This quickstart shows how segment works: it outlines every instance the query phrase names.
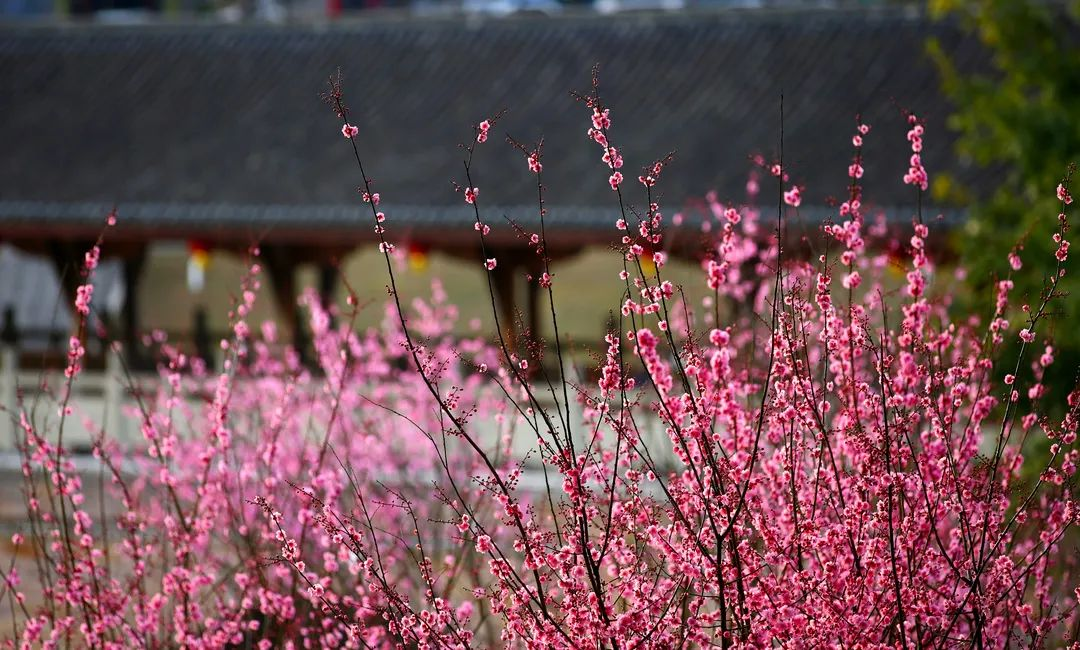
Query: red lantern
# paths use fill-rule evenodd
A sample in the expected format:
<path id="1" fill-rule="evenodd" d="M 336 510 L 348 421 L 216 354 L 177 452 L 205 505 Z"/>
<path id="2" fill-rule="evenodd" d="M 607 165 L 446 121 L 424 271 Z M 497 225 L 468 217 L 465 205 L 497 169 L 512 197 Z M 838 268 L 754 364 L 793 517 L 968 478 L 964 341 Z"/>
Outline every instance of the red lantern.
<path id="1" fill-rule="evenodd" d="M 411 242 L 408 246 L 407 251 L 408 263 L 411 270 L 420 274 L 428 269 L 429 261 L 430 245 L 418 242 Z"/>
<path id="2" fill-rule="evenodd" d="M 187 244 L 188 249 L 187 282 L 189 291 L 196 294 L 201 292 L 205 284 L 205 272 L 209 264 L 210 258 L 210 248 L 207 242 L 199 240 L 190 240 Z"/>

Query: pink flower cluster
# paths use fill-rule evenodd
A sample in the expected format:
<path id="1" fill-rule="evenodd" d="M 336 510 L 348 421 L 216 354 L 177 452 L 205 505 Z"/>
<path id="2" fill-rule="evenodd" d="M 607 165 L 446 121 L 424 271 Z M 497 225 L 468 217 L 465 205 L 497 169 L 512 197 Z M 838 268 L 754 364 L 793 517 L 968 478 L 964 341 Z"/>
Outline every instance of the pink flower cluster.
<path id="1" fill-rule="evenodd" d="M 602 109 L 594 105 L 591 119 L 592 126 L 587 131 L 588 137 L 603 148 L 602 160 L 612 172 L 608 179 L 608 183 L 613 191 L 617 191 L 622 183 L 624 178 L 622 173 L 618 171 L 624 164 L 623 159 L 617 148 L 609 144 L 607 133 L 611 126 L 610 109 Z"/>
<path id="2" fill-rule="evenodd" d="M 800 207 L 802 199 L 800 187 L 794 186 L 789 190 L 783 193 L 783 199 L 786 204 L 793 207 Z"/>
<path id="3" fill-rule="evenodd" d="M 928 175 L 922 163 L 921 156 L 923 146 L 922 137 L 925 129 L 914 114 L 908 117 L 911 128 L 906 135 L 911 147 L 912 154 L 909 160 L 909 169 L 903 178 L 905 184 L 917 186 L 921 191 L 926 191 L 929 183 Z"/>

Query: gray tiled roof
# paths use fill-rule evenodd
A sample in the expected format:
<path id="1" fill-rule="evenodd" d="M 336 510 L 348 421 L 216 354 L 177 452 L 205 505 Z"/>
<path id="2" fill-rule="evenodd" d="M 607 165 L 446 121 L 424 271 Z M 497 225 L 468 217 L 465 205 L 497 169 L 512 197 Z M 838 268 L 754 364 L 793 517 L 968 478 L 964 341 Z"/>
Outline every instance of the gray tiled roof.
<path id="1" fill-rule="evenodd" d="M 504 106 L 510 110 L 494 131 L 529 140 L 545 136 L 545 175 L 551 207 L 574 206 L 567 214 L 604 216 L 613 203 L 597 147 L 585 140 L 587 113 L 567 92 L 587 89 L 591 64 L 602 64 L 602 89 L 614 117 L 613 140 L 623 148 L 630 171 L 672 149 L 678 156 L 661 184 L 669 207 L 715 188 L 723 199 L 742 200 L 750 154 L 776 152 L 778 95 L 786 95 L 785 155 L 795 182 L 808 185 L 804 201 L 818 206 L 844 191 L 855 113 L 875 126 L 866 144 L 867 198 L 882 204 L 910 204 L 914 193 L 900 182 L 908 158 L 901 109 L 910 108 L 928 120 L 925 161 L 931 174 L 948 169 L 985 186 L 986 182 L 955 159 L 944 123 L 950 109 L 938 90 L 936 73 L 922 54 L 925 38 L 935 34 L 964 66 L 978 65 L 982 53 L 951 24 L 930 22 L 916 12 L 882 11 L 728 12 L 516 19 L 482 22 L 439 20 L 343 22 L 330 25 L 258 26 L 60 27 L 0 31 L 0 224 L 59 215 L 101 222 L 100 204 L 137 205 L 148 220 L 193 219 L 250 220 L 254 229 L 299 217 L 308 227 L 349 221 L 359 179 L 333 114 L 319 101 L 328 76 L 340 65 L 368 169 L 387 206 L 422 219 L 442 219 L 462 206 L 449 181 L 463 176 L 457 144 L 468 137 L 470 125 Z M 528 205 L 535 192 L 522 156 L 495 137 L 481 151 L 474 172 L 485 204 Z"/>

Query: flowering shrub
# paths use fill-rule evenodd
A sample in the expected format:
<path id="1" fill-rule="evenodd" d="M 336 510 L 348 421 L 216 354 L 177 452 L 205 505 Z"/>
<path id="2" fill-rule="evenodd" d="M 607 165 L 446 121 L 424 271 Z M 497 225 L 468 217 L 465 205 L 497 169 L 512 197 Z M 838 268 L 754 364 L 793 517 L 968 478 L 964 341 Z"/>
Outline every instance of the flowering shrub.
<path id="1" fill-rule="evenodd" d="M 592 91 L 581 96 L 588 139 L 602 149 L 596 179 L 613 190 L 625 293 L 591 381 L 574 381 L 558 333 L 556 274 L 546 253 L 543 149 L 506 138 L 523 156 L 521 171 L 536 176 L 539 233 L 527 233 L 544 270 L 535 280 L 552 298 L 553 349 L 506 339 L 493 309 L 495 341 L 451 339 L 455 310 L 436 289 L 431 302 L 411 301 L 396 292 L 392 211 L 384 214 L 363 163 L 362 125 L 355 127 L 336 80 L 327 96 L 358 163 L 362 197 L 385 259 L 390 296 L 382 329 L 354 332 L 357 301 L 339 313 L 306 294 L 319 372 L 307 370 L 290 351 L 275 353 L 272 324 L 256 336 L 246 322 L 261 274 L 254 248 L 220 374 L 167 347 L 160 390 L 137 408 L 145 445 L 120 450 L 104 431 L 94 449 L 112 476 L 120 514 L 95 516 L 84 507 L 84 487 L 62 440 L 71 384 L 80 373 L 81 334 L 74 337 L 56 431 L 42 432 L 24 412 L 20 423 L 29 534 L 13 540 L 36 554 L 42 603 L 31 608 L 11 567 L 3 573 L 12 619 L 10 646 L 357 647 L 750 648 L 1019 646 L 1075 643 L 1077 568 L 1067 545 L 1078 514 L 1073 492 L 1080 393 L 1073 389 L 1066 404 L 1044 404 L 1043 373 L 1055 360 L 1046 325 L 1068 260 L 1068 175 L 1057 190 L 1062 210 L 1053 229 L 1055 259 L 1022 261 L 1047 268 L 1047 285 L 1037 301 L 1015 306 L 1007 273 L 1021 261 L 1006 259 L 990 319 L 951 313 L 947 293 L 935 294 L 928 225 L 918 213 L 901 239 L 862 199 L 863 140 L 879 134 L 857 123 L 846 197 L 806 260 L 789 249 L 785 225 L 803 200 L 782 157 L 761 165 L 776 181 L 777 214 L 709 199 L 703 220 L 711 234 L 701 276 L 713 296 L 697 306 L 664 276 L 664 222 L 656 191 L 674 158 L 666 156 L 625 177 L 610 112 L 593 81 Z M 480 121 L 464 147 L 464 176 L 456 186 L 473 212 L 482 265 L 492 272 L 478 162 L 498 119 Z M 924 192 L 929 178 L 920 161 L 925 126 L 912 116 L 906 132 L 912 167 L 900 181 Z M 1052 442 L 1048 457 L 1024 458 L 1025 442 L 1044 437 Z M 1012 338 L 1021 341 L 1017 358 L 999 358 L 998 350 Z M 751 306 L 747 316 L 725 316 L 724 302 Z M 93 292 L 78 292 L 84 327 Z M 85 258 L 87 280 L 97 264 L 97 247 Z"/>

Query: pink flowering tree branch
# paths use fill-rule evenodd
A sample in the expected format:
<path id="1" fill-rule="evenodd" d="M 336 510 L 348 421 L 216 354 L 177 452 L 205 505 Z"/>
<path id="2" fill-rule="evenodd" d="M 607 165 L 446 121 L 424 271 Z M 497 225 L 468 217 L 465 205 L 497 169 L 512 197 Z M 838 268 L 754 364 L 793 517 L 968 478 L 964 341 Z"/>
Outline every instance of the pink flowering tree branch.
<path id="1" fill-rule="evenodd" d="M 796 246 L 789 227 L 812 192 L 786 164 L 782 99 L 775 159 L 755 158 L 762 177 L 775 179 L 776 216 L 757 207 L 758 171 L 748 184 L 749 204 L 723 203 L 716 194 L 667 218 L 661 187 L 678 160 L 667 153 L 629 173 L 617 113 L 603 101 L 596 69 L 588 92 L 573 95 L 582 105 L 588 145 L 600 148 L 598 184 L 612 191 L 620 297 L 592 368 L 574 367 L 561 333 L 544 173 L 560 161 L 545 158 L 543 137 L 530 144 L 505 136 L 535 185 L 536 233 L 506 219 L 536 257 L 529 279 L 547 293 L 554 355 L 548 359 L 542 340 L 507 336 L 492 275 L 507 268 L 488 246 L 496 223 L 483 203 L 484 153 L 505 116 L 502 111 L 472 126 L 454 189 L 471 211 L 491 310 L 492 338 L 453 336 L 457 311 L 436 281 L 428 300 L 399 294 L 393 219 L 365 166 L 368 145 L 363 116 L 348 109 L 339 76 L 324 95 L 351 150 L 388 279 L 383 325 L 358 332 L 359 296 L 346 282 L 347 306 L 326 306 L 311 292 L 299 297 L 312 329 L 313 367 L 279 339 L 274 325 L 249 323 L 263 273 L 253 244 L 216 373 L 167 340 L 152 390 L 124 370 L 142 443 L 122 448 L 105 425 L 93 448 L 116 511 L 89 515 L 81 473 L 63 441 L 64 421 L 77 412 L 72 390 L 81 373 L 99 243 L 88 255 L 76 306 L 81 334 L 72 339 L 55 421 L 19 413 L 28 534 L 12 541 L 33 556 L 38 580 L 29 586 L 14 564 L 0 570 L 0 601 L 10 603 L 10 646 L 463 648 L 516 647 L 640 649 L 682 647 L 1078 647 L 1077 565 L 1067 546 L 1079 515 L 1073 488 L 1079 460 L 1080 388 L 1062 404 L 1049 403 L 1044 378 L 1055 357 L 1048 326 L 1068 263 L 1071 168 L 1055 191 L 1061 207 L 1053 230 L 1054 260 L 1021 260 L 1015 249 L 1002 265 L 1046 264 L 1047 285 L 1032 304 L 1014 304 L 1007 272 L 987 321 L 953 307 L 934 262 L 922 197 L 931 179 L 921 160 L 927 124 L 912 115 L 895 134 L 910 167 L 896 183 L 913 187 L 918 208 L 909 225 L 891 227 L 862 191 L 870 126 L 856 119 L 843 200 L 815 236 Z M 670 227 L 701 223 L 701 304 L 670 279 L 670 259 L 677 253 Z M 1001 353 L 1012 335 L 1022 342 L 1015 358 Z M 877 126 L 872 137 L 892 137 L 889 125 Z M 1031 451 L 1040 438 L 1050 445 L 1046 455 Z"/>

